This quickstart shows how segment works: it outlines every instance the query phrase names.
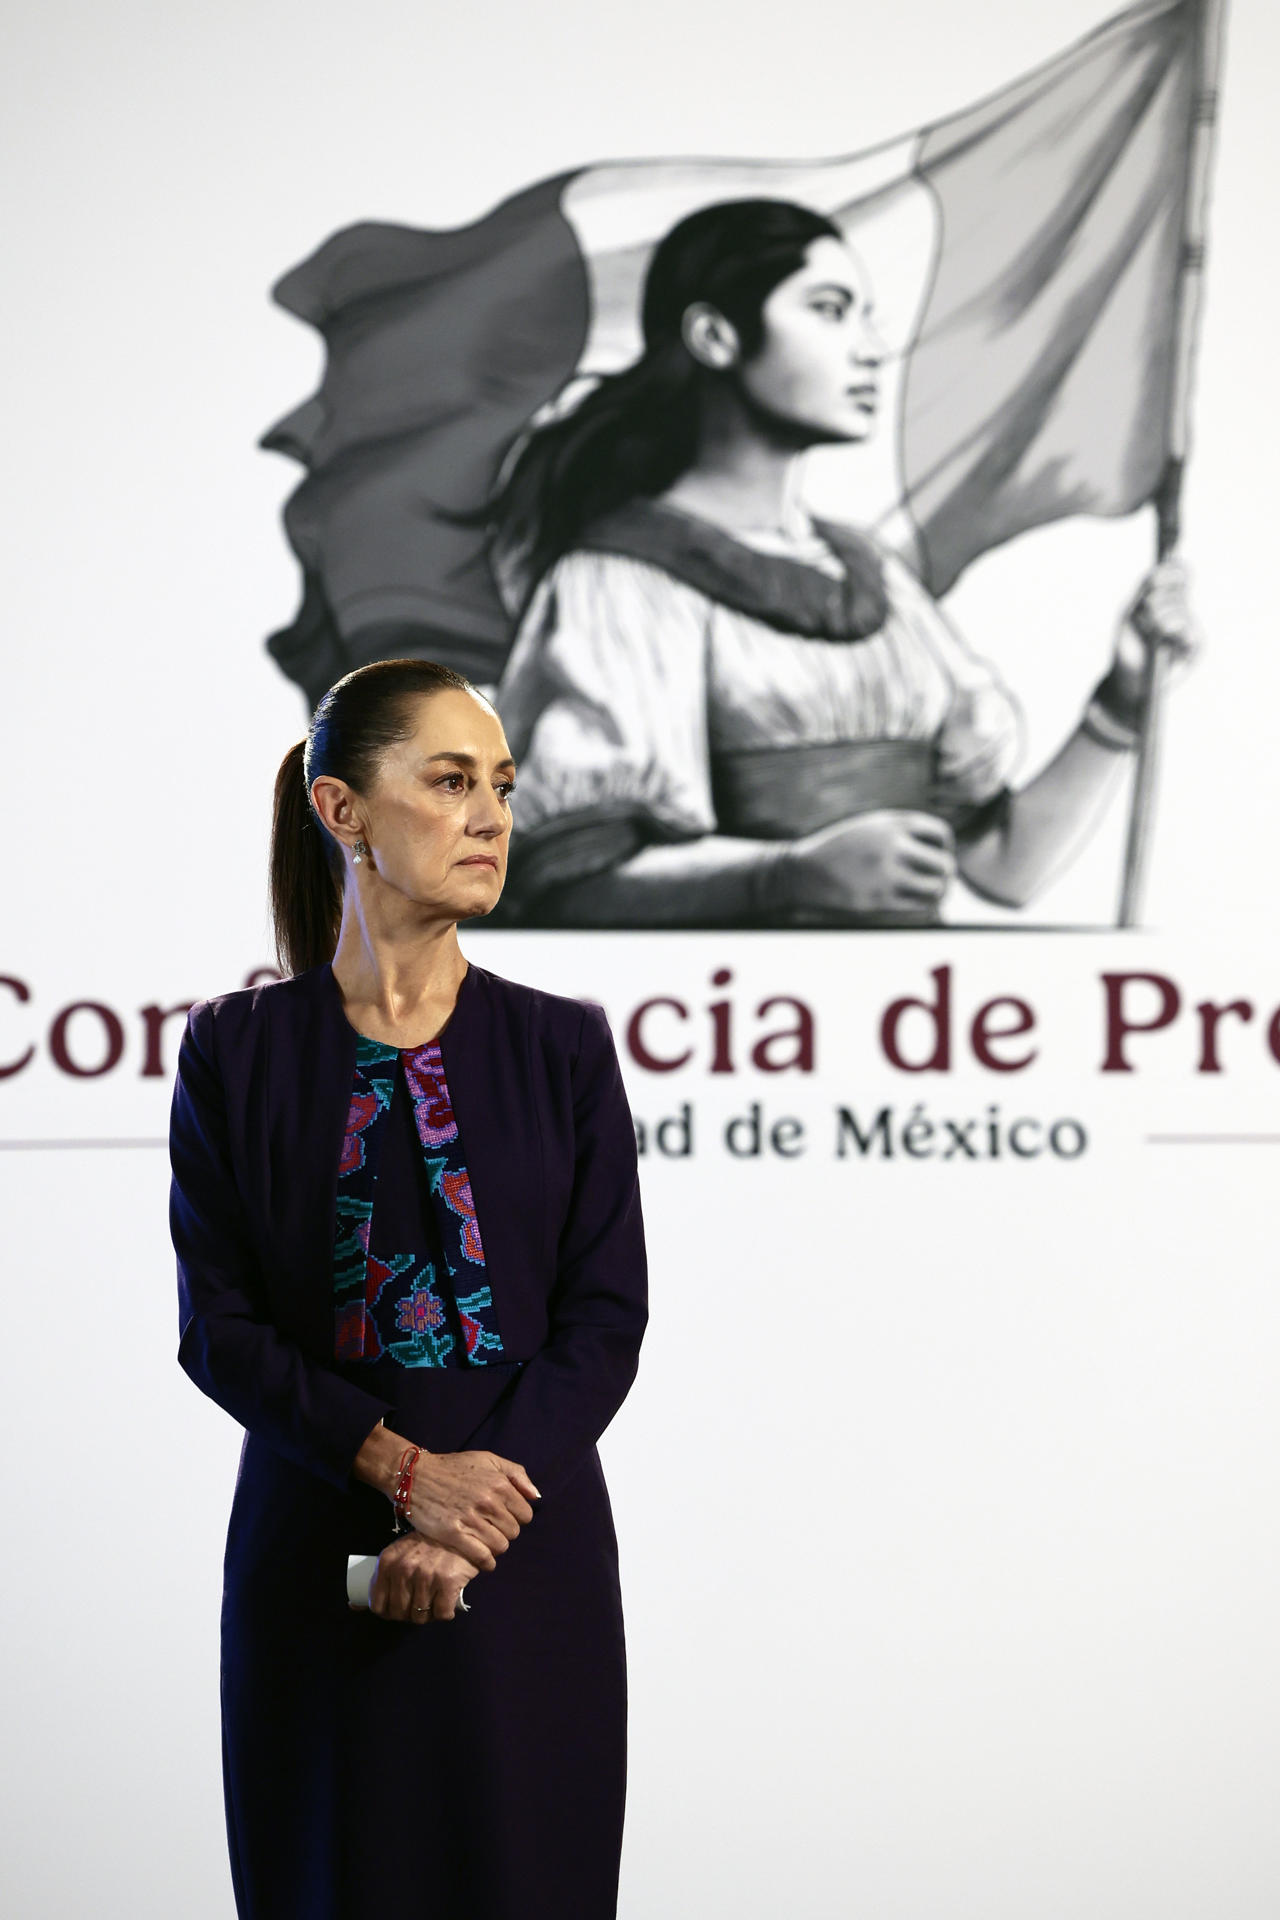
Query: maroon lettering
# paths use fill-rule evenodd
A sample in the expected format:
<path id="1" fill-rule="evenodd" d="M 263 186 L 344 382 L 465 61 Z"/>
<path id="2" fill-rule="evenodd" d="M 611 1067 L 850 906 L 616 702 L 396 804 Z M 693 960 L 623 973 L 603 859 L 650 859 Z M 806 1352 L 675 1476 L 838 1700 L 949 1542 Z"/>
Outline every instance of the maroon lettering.
<path id="1" fill-rule="evenodd" d="M 951 1060 L 951 969 L 948 964 L 932 969 L 931 977 L 935 983 L 936 998 L 932 1001 L 907 997 L 896 1000 L 887 1007 L 882 1018 L 880 1033 L 882 1050 L 891 1064 L 901 1070 L 910 1072 L 949 1071 Z M 918 1011 L 932 1027 L 933 1048 L 923 1059 L 911 1060 L 903 1054 L 899 1041 L 900 1028 L 904 1015 Z"/>
<path id="2" fill-rule="evenodd" d="M 1218 1053 L 1218 1024 L 1224 1017 L 1231 1015 L 1246 1023 L 1252 1020 L 1255 1010 L 1251 1002 L 1238 1000 L 1223 1004 L 1206 1001 L 1199 1003 L 1197 1010 L 1201 1027 L 1201 1051 L 1196 1071 L 1205 1073 L 1222 1071 Z"/>
<path id="3" fill-rule="evenodd" d="M 1037 1058 L 1038 1049 L 1033 1047 L 1016 1058 L 1001 1058 L 994 1050 L 996 1042 L 1016 1038 L 1033 1030 L 1035 1026 L 1035 1015 L 1028 1002 L 1014 996 L 1001 996 L 985 1004 L 974 1016 L 970 1035 L 972 1050 L 978 1062 L 992 1071 L 1011 1072 L 1024 1069 Z M 993 1016 L 1002 1008 L 1012 1009 L 1014 1021 L 1004 1026 L 993 1025 Z"/>
<path id="4" fill-rule="evenodd" d="M 764 1019 L 774 1007 L 786 1006 L 795 1009 L 796 1023 L 762 1036 L 752 1049 L 751 1062 L 761 1071 L 775 1073 L 794 1068 L 802 1072 L 814 1072 L 815 1054 L 815 1023 L 813 1013 L 803 1001 L 788 995 L 778 995 L 762 1001 L 756 1009 L 757 1018 Z M 769 1051 L 775 1044 L 786 1041 L 795 1043 L 786 1058 L 772 1058 Z"/>
<path id="5" fill-rule="evenodd" d="M 35 1055 L 35 1047 L 32 1043 L 17 1059 L 11 1062 L 0 1063 L 0 1078 L 10 1077 L 20 1072 L 28 1065 Z M 25 1003 L 31 999 L 30 989 L 23 980 L 11 976 L 0 976 L 0 986 L 10 990 L 20 1003 Z"/>
<path id="6" fill-rule="evenodd" d="M 1103 973 L 1101 977 L 1106 989 L 1106 1052 L 1101 1072 L 1130 1072 L 1135 1069 L 1125 1056 L 1125 1042 L 1130 1034 L 1155 1032 L 1171 1024 L 1180 1011 L 1181 997 L 1176 984 L 1165 975 L 1152 973 Z M 1135 985 L 1153 988 L 1159 996 L 1159 1008 L 1154 1017 L 1146 1020 L 1136 1019 L 1127 1009 L 1127 990 Z"/>
<path id="7" fill-rule="evenodd" d="M 124 1052 L 125 1038 L 122 1023 L 111 1008 L 99 1002 L 84 1001 L 69 1005 L 57 1015 L 50 1030 L 49 1043 L 54 1062 L 61 1071 L 76 1077 L 97 1077 L 111 1071 L 119 1062 Z M 101 1060 L 95 1065 L 82 1065 L 72 1059 L 68 1044 L 69 1027 L 77 1014 L 91 1014 L 100 1022 L 106 1041 L 106 1051 Z"/>
<path id="8" fill-rule="evenodd" d="M 711 1073 L 726 1073 L 734 1071 L 731 1053 L 731 1000 L 721 1000 L 709 1004 L 714 1040 L 714 1049 L 710 1069 Z M 728 984 L 732 977 L 729 968 L 719 968 L 711 975 L 712 986 L 723 986 Z"/>
<path id="9" fill-rule="evenodd" d="M 642 1023 L 651 1010 L 660 1007 L 671 1008 L 682 1021 L 689 1018 L 689 1009 L 679 1000 L 665 996 L 657 996 L 643 1002 L 633 1011 L 626 1029 L 626 1041 L 629 1052 L 639 1065 L 648 1071 L 659 1072 L 673 1071 L 686 1064 L 694 1055 L 691 1047 L 675 1058 L 664 1058 L 654 1054 L 646 1044 L 642 1034 Z"/>
<path id="10" fill-rule="evenodd" d="M 162 1077 L 165 1071 L 162 1046 L 163 1029 L 167 1020 L 180 1016 L 185 1018 L 195 1003 L 181 1003 L 164 1009 L 154 1003 L 139 1009 L 144 1027 L 144 1058 L 139 1077 Z"/>

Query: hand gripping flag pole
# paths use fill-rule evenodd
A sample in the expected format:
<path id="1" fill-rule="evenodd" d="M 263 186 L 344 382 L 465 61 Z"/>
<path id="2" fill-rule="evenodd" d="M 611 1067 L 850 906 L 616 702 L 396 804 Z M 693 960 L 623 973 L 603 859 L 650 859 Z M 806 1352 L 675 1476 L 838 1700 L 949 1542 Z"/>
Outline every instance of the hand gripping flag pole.
<path id="1" fill-rule="evenodd" d="M 1190 435 L 1190 406 L 1204 273 L 1208 194 L 1218 110 L 1220 69 L 1227 0 L 1203 0 L 1197 24 L 1196 80 L 1188 145 L 1183 246 L 1174 339 L 1167 463 L 1153 503 L 1156 509 L 1157 559 L 1174 553 L 1180 537 L 1182 488 Z M 1168 663 L 1168 649 L 1155 644 L 1148 652 L 1142 714 L 1127 833 L 1118 925 L 1126 929 L 1138 923 L 1143 882 L 1150 847 L 1163 685 Z"/>

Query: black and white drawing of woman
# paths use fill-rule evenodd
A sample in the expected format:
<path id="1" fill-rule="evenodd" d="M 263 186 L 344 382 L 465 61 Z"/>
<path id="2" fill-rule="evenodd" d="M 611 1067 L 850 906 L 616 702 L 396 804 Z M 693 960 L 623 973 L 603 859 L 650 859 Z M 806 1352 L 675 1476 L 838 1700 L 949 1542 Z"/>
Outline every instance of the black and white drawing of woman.
<path id="1" fill-rule="evenodd" d="M 652 252 L 642 291 L 642 355 L 526 438 L 490 508 L 496 568 L 518 588 L 519 624 L 496 697 L 519 767 L 518 823 L 509 888 L 520 921 L 541 926 L 908 926 L 934 923 L 957 879 L 987 898 L 1020 907 L 1070 858 L 1115 791 L 1135 736 L 1148 648 L 1190 651 L 1190 624 L 1180 563 L 1166 559 L 1141 584 L 1118 632 L 1114 661 L 1059 751 L 1033 778 L 1016 785 L 1021 730 L 1015 696 L 956 631 L 904 560 L 869 533 L 805 511 L 797 464 L 811 447 L 868 442 L 877 430 L 884 353 L 867 272 L 832 220 L 786 199 L 741 199 L 708 205 L 676 223 Z"/>

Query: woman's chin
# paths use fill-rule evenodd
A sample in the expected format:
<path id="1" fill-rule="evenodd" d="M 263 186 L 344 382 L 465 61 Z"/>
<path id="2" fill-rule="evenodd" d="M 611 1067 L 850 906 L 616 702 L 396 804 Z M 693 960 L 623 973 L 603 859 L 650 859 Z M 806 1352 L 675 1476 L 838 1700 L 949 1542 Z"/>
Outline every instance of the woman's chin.
<path id="1" fill-rule="evenodd" d="M 859 407 L 847 418 L 841 438 L 847 443 L 855 443 L 870 440 L 877 432 L 879 421 L 878 410 Z"/>
<path id="2" fill-rule="evenodd" d="M 812 448 L 837 445 L 847 446 L 865 442 L 874 437 L 878 424 L 878 415 L 861 407 L 849 412 L 843 412 L 835 419 L 811 428 L 805 445 Z"/>
<path id="3" fill-rule="evenodd" d="M 483 918 L 493 913 L 499 905 L 500 895 L 496 895 L 483 903 L 474 902 L 458 907 L 454 916 L 456 923 L 461 924 L 472 919 Z"/>
<path id="4" fill-rule="evenodd" d="M 452 889 L 451 907 L 457 919 L 482 916 L 492 911 L 501 896 L 506 877 L 489 868 L 478 868 L 466 881 Z"/>

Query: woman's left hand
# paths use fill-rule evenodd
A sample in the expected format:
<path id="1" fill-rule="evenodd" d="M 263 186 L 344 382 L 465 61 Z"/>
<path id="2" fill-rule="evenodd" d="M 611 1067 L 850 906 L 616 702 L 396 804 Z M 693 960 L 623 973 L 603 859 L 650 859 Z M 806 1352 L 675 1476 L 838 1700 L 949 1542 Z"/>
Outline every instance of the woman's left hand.
<path id="1" fill-rule="evenodd" d="M 394 1539 L 380 1554 L 370 1590 L 370 1610 L 383 1619 L 417 1625 L 454 1619 L 463 1589 L 478 1569 L 463 1557 L 413 1531 Z"/>
<path id="2" fill-rule="evenodd" d="M 1137 709 L 1142 705 L 1148 658 L 1157 649 L 1166 649 L 1175 669 L 1188 662 L 1200 646 L 1200 633 L 1189 606 L 1187 571 L 1180 558 L 1171 553 L 1151 570 L 1123 615 L 1117 637 L 1112 673 L 1128 701 Z"/>

